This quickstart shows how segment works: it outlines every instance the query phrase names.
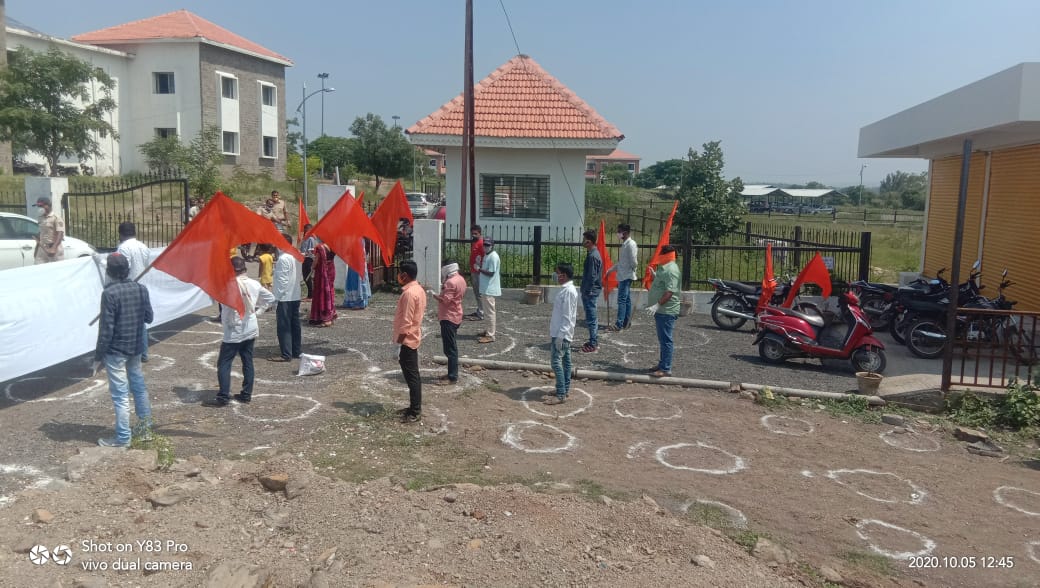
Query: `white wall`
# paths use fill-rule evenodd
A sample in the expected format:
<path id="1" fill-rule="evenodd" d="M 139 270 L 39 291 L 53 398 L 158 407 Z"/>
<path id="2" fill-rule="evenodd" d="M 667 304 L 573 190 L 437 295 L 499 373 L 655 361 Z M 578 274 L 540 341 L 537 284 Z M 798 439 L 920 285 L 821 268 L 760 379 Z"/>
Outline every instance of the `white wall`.
<path id="1" fill-rule="evenodd" d="M 128 75 L 123 92 L 128 106 L 121 114 L 121 154 L 124 170 L 147 172 L 147 164 L 138 149 L 139 145 L 155 139 L 155 128 L 176 128 L 182 141 L 191 141 L 201 129 L 201 90 L 198 70 L 199 59 L 197 43 L 165 43 L 161 45 L 144 44 L 126 48 L 134 54 L 128 65 Z M 154 94 L 153 72 L 174 72 L 175 94 Z"/>
<path id="2" fill-rule="evenodd" d="M 485 234 L 499 234 L 498 230 L 514 227 L 530 227 L 541 225 L 546 239 L 555 228 L 576 230 L 579 236 L 584 223 L 585 191 L 584 171 L 587 152 L 579 150 L 560 150 L 485 148 L 477 148 L 475 154 L 478 201 L 477 223 L 481 225 Z M 482 173 L 493 174 L 548 175 L 550 188 L 550 212 L 548 221 L 529 219 L 507 219 L 483 218 L 480 214 L 480 177 Z M 460 207 L 461 165 L 461 149 L 448 146 L 446 150 L 447 164 L 446 189 L 447 198 L 446 225 L 457 226 L 459 222 Z"/>

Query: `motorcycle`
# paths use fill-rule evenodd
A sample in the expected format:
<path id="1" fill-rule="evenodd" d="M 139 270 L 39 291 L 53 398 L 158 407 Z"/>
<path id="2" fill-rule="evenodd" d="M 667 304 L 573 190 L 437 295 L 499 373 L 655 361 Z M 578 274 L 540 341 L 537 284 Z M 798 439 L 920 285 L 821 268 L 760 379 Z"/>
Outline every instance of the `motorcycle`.
<path id="1" fill-rule="evenodd" d="M 888 284 L 869 282 L 865 280 L 858 280 L 850 283 L 850 286 L 860 299 L 860 307 L 867 315 L 874 330 L 879 331 L 886 330 L 890 325 L 892 318 L 891 308 L 897 292 L 899 288 Z"/>
<path id="2" fill-rule="evenodd" d="M 711 301 L 711 316 L 714 323 L 723 330 L 737 330 L 747 322 L 756 320 L 755 309 L 762 291 L 762 284 L 749 284 L 742 282 L 709 278 L 708 282 L 714 288 L 715 293 Z M 779 307 L 783 305 L 792 285 L 790 279 L 783 283 L 779 284 L 770 299 L 769 304 Z M 808 302 L 799 302 L 793 307 L 801 312 L 822 317 L 822 313 L 816 305 Z"/>
<path id="3" fill-rule="evenodd" d="M 864 312 L 860 306 L 858 296 L 852 291 L 839 295 L 839 313 L 846 327 L 845 335 L 839 341 L 823 341 L 826 324 L 821 317 L 809 315 L 790 309 L 767 307 L 758 317 L 759 331 L 754 342 L 758 347 L 760 358 L 769 363 L 780 363 L 789 358 L 798 357 L 849 359 L 855 371 L 882 373 L 887 364 L 883 344 L 873 336 L 873 330 Z"/>
<path id="4" fill-rule="evenodd" d="M 893 320 L 891 324 L 891 333 L 895 341 L 906 345 L 909 328 L 918 320 L 925 317 L 940 318 L 946 315 L 949 303 L 948 296 L 951 285 L 941 277 L 944 270 L 940 270 L 936 279 L 925 282 L 920 282 L 899 289 L 892 304 Z M 958 298 L 963 305 L 978 299 L 984 286 L 978 284 L 981 273 L 979 269 L 980 264 L 977 260 L 972 267 L 971 273 L 967 281 L 959 285 Z"/>

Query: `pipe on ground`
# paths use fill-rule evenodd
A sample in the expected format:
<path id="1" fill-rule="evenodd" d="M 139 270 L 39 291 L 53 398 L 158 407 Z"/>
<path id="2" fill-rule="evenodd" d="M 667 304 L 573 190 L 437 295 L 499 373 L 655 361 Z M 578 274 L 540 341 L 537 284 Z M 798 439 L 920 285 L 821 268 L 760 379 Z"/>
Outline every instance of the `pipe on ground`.
<path id="1" fill-rule="evenodd" d="M 671 377 L 656 378 L 649 375 L 579 369 L 574 371 L 573 377 L 613 381 L 626 381 L 680 386 L 731 391 L 734 383 L 712 380 Z M 869 396 L 769 386 L 757 384 L 739 383 L 740 389 L 759 392 L 768 387 L 775 393 L 795 397 L 832 400 L 847 400 L 852 397 L 866 398 L 870 406 L 884 406 L 887 402 L 879 396 Z M 553 369 L 546 365 L 473 358 L 459 358 L 460 365 L 473 365 L 502 370 L 522 370 L 551 373 Z M 433 358 L 437 364 L 447 364 L 447 357 L 438 355 Z"/>

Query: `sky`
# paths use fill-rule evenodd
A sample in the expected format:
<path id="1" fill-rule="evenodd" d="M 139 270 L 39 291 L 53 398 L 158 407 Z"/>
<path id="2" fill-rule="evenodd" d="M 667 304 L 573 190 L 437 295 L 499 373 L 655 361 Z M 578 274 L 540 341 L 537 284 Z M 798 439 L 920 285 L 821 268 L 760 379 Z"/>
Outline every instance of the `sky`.
<path id="1" fill-rule="evenodd" d="M 1033 0 L 710 0 L 474 0 L 474 77 L 478 81 L 519 52 L 529 55 L 626 135 L 619 148 L 642 157 L 642 167 L 681 156 L 709 141 L 721 140 L 727 177 L 739 176 L 747 183 L 823 183 L 837 188 L 859 184 L 862 164 L 863 184 L 875 187 L 890 171 L 925 171 L 923 159 L 857 159 L 859 128 L 1024 61 L 1040 61 L 1037 25 L 1040 20 L 1040 2 Z M 463 91 L 464 0 L 283 1 L 267 0 L 104 0 L 100 2 L 6 0 L 7 15 L 48 34 L 62 38 L 184 8 L 293 60 L 286 73 L 286 106 L 291 116 L 302 98 L 304 83 L 310 92 L 321 87 L 317 74 L 328 72 L 327 86 L 337 90 L 324 96 L 324 131 L 328 135 L 348 136 L 352 120 L 371 111 L 391 123 L 395 114 L 407 128 Z M 320 135 L 321 103 L 318 95 L 307 102 L 307 138 Z"/>

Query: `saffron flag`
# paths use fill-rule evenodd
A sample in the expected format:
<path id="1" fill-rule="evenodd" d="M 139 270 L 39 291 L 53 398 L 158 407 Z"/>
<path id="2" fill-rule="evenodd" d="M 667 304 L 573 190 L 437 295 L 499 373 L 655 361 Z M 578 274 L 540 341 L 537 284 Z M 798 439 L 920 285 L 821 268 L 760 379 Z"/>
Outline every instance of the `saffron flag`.
<path id="1" fill-rule="evenodd" d="M 308 216 L 303 201 L 299 200 L 298 229 L 298 239 L 301 244 L 305 236 L 305 232 L 304 228 L 307 224 L 311 224 Z"/>
<path id="2" fill-rule="evenodd" d="M 643 282 L 646 289 L 649 290 L 653 281 L 653 274 L 652 269 L 661 263 L 661 250 L 664 246 L 669 244 L 670 234 L 672 225 L 678 206 L 678 199 L 674 204 L 671 212 L 662 230 L 661 236 L 657 245 L 654 255 L 648 263 Z"/>
<path id="3" fill-rule="evenodd" d="M 386 266 L 390 266 L 393 262 L 396 246 L 399 221 L 406 218 L 411 226 L 415 222 L 401 182 L 399 179 L 386 197 L 378 206 L 372 217 L 372 223 L 382 237 L 384 245 L 381 249 L 383 261 Z"/>
<path id="4" fill-rule="evenodd" d="M 218 191 L 211 200 L 150 265 L 186 283 L 194 284 L 220 303 L 236 309 L 240 314 L 244 314 L 244 305 L 228 255 L 229 250 L 244 243 L 271 243 L 302 262 L 304 256 L 284 239 L 274 224 Z"/>
<path id="5" fill-rule="evenodd" d="M 821 287 L 823 299 L 829 297 L 831 293 L 831 281 L 830 274 L 819 252 L 810 261 L 801 271 L 792 286 L 787 298 L 784 303 L 784 306 L 790 308 L 801 287 L 805 283 L 814 283 Z"/>
<path id="6" fill-rule="evenodd" d="M 760 313 L 769 303 L 775 291 L 777 284 L 774 274 L 772 250 L 772 243 L 767 241 L 766 246 L 765 273 L 762 282 L 762 291 L 756 306 L 756 314 Z"/>
<path id="7" fill-rule="evenodd" d="M 606 246 L 605 237 L 605 221 L 601 218 L 596 246 L 601 257 L 602 265 L 602 281 L 604 300 L 609 301 L 609 293 L 618 287 L 618 282 L 616 272 L 608 273 L 613 264 Z"/>
<path id="8" fill-rule="evenodd" d="M 309 234 L 319 238 L 344 260 L 349 267 L 362 276 L 367 275 L 362 238 L 367 238 L 383 249 L 383 240 L 362 207 L 358 204 L 363 197 L 363 193 L 356 201 L 349 192 L 345 192 L 311 230 Z"/>

